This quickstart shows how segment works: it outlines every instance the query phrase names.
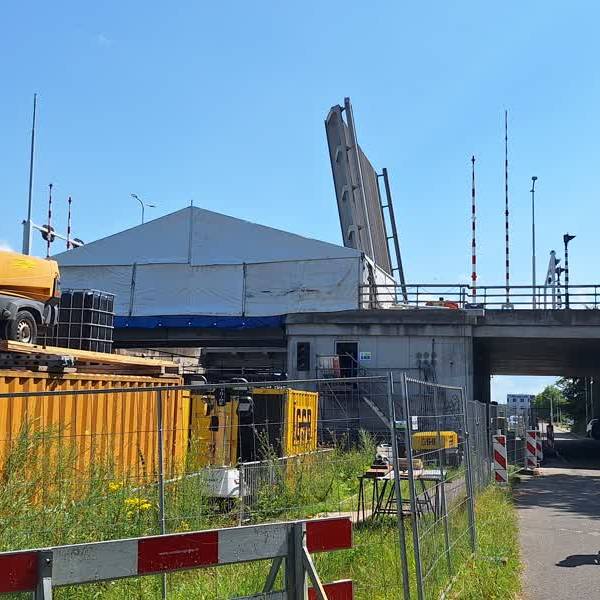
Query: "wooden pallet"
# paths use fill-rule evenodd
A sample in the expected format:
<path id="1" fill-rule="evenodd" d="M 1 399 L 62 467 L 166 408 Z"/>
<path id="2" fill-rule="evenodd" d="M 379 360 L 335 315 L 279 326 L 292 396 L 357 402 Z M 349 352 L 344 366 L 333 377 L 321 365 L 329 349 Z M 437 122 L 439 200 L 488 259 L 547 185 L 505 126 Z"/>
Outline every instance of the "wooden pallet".
<path id="1" fill-rule="evenodd" d="M 0 351 L 1 355 L 0 368 L 25 368 L 39 370 L 45 370 L 49 364 L 55 365 L 61 362 L 69 362 L 68 369 L 75 368 L 77 372 L 84 373 L 141 375 L 156 376 L 178 375 L 180 371 L 179 365 L 171 361 L 145 358 L 118 354 L 103 353 L 69 348 L 35 345 L 9 340 L 0 340 Z"/>

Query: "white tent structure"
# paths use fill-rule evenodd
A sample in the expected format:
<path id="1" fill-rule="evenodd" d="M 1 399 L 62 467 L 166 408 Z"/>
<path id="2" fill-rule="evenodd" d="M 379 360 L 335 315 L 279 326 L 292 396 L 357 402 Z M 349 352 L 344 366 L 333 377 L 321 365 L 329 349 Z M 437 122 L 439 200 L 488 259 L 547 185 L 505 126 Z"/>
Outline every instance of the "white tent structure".
<path id="1" fill-rule="evenodd" d="M 116 314 L 122 324 L 141 327 L 156 326 L 156 317 L 217 316 L 247 318 L 280 315 L 289 313 L 357 309 L 360 305 L 360 286 L 368 283 L 393 284 L 393 280 L 357 250 L 311 239 L 192 206 L 138 226 L 57 255 L 63 288 L 92 288 L 116 294 Z"/>

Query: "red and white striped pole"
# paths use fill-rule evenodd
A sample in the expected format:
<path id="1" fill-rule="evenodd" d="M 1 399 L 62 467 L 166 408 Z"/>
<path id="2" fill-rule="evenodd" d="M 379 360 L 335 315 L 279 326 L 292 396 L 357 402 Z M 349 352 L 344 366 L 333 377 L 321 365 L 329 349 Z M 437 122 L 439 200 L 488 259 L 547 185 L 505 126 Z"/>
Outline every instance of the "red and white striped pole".
<path id="1" fill-rule="evenodd" d="M 68 198 L 68 214 L 67 231 L 67 235 L 66 246 L 68 251 L 71 247 L 71 243 L 70 241 L 71 235 L 71 208 L 72 200 L 70 195 Z"/>
<path id="2" fill-rule="evenodd" d="M 477 294 L 476 289 L 477 274 L 476 263 L 476 204 L 475 181 L 475 157 L 472 155 L 472 230 L 472 273 L 471 277 L 472 283 L 472 302 L 476 303 Z"/>
<path id="3" fill-rule="evenodd" d="M 49 185 L 48 216 L 47 233 L 47 259 L 50 255 L 50 247 L 52 239 L 51 233 L 52 229 L 51 230 L 52 208 L 52 189 L 53 185 L 51 182 Z"/>
<path id="4" fill-rule="evenodd" d="M 537 468 L 537 430 L 527 430 L 526 434 L 525 453 L 525 470 L 532 471 Z"/>
<path id="5" fill-rule="evenodd" d="M 508 484 L 508 476 L 507 469 L 508 465 L 507 460 L 506 435 L 493 435 L 493 449 L 494 469 L 495 481 L 500 484 Z"/>
<path id="6" fill-rule="evenodd" d="M 509 226 L 509 206 L 508 183 L 508 111 L 505 109 L 505 275 L 506 297 L 506 307 L 510 308 L 510 265 Z"/>

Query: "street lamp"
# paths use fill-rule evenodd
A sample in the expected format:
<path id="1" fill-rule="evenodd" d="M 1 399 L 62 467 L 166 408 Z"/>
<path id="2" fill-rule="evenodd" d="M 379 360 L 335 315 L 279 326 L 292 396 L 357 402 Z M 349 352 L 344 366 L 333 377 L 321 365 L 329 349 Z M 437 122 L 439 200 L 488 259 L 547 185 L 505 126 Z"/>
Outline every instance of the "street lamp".
<path id="1" fill-rule="evenodd" d="M 140 199 L 138 195 L 131 193 L 131 197 L 135 199 L 140 203 L 141 209 L 141 223 L 144 224 L 144 221 L 145 207 L 149 207 L 152 208 L 156 207 L 156 205 L 151 203 L 146 203 Z"/>
<path id="2" fill-rule="evenodd" d="M 569 309 L 569 273 L 568 250 L 568 246 L 569 242 L 577 236 L 567 233 L 563 235 L 563 239 L 565 251 L 565 271 L 564 269 L 565 277 L 565 308 Z"/>
<path id="3" fill-rule="evenodd" d="M 536 307 L 536 254 L 535 247 L 536 249 L 535 238 L 535 183 L 538 179 L 537 176 L 532 176 L 532 186 L 531 190 L 532 208 L 532 308 L 535 309 Z"/>

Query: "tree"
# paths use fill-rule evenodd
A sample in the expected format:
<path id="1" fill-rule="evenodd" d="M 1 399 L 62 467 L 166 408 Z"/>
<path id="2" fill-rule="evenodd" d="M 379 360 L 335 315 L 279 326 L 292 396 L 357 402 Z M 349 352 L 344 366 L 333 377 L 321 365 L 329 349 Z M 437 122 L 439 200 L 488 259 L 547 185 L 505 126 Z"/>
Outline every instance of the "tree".
<path id="1" fill-rule="evenodd" d="M 557 418 L 560 409 L 562 412 L 566 407 L 566 400 L 561 390 L 557 385 L 549 385 L 540 393 L 536 395 L 533 405 L 537 409 L 547 411 L 549 416 L 551 408 L 555 419 Z"/>
<path id="2" fill-rule="evenodd" d="M 557 382 L 557 386 L 560 390 L 565 400 L 565 405 L 564 412 L 574 420 L 576 428 L 583 426 L 585 429 L 586 419 L 586 384 L 584 378 L 560 378 Z"/>

